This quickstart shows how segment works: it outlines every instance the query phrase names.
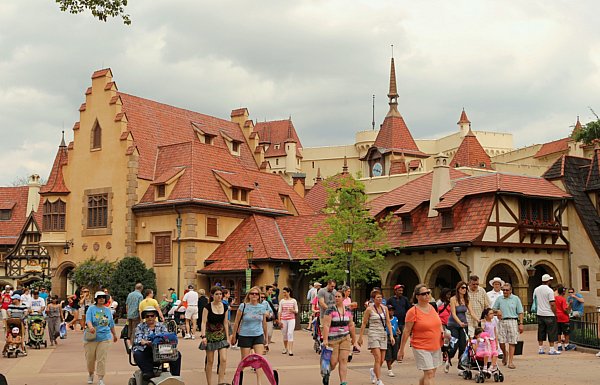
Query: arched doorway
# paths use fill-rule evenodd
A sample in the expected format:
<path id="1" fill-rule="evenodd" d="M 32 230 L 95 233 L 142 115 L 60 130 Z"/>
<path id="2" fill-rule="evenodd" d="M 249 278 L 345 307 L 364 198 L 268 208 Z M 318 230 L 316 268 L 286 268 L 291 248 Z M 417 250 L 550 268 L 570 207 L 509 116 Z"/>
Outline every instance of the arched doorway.
<path id="1" fill-rule="evenodd" d="M 462 280 L 462 278 L 458 270 L 450 263 L 446 261 L 441 261 L 430 268 L 429 272 L 427 274 L 425 283 L 433 290 L 433 298 L 438 299 L 443 288 L 447 288 L 454 289 L 458 282 Z"/>
<path id="2" fill-rule="evenodd" d="M 487 292 L 488 291 L 492 290 L 492 286 L 488 282 L 495 277 L 499 277 L 505 282 L 509 283 L 513 286 L 521 284 L 522 280 L 519 276 L 518 269 L 511 261 L 500 260 L 495 263 L 490 269 L 487 274 L 485 278 L 485 282 L 480 282 L 480 286 L 485 287 Z"/>
<path id="3" fill-rule="evenodd" d="M 393 288 L 397 284 L 403 284 L 405 287 L 404 291 L 404 295 L 409 298 L 411 297 L 415 286 L 421 282 L 419 277 L 415 269 L 411 266 L 407 264 L 400 264 L 395 267 L 391 272 L 388 278 L 388 282 L 387 286 Z M 392 296 L 393 292 L 388 295 Z"/>
<path id="4" fill-rule="evenodd" d="M 544 274 L 548 274 L 554 278 L 552 282 L 553 286 L 557 284 L 562 283 L 562 279 L 559 274 L 558 271 L 553 264 L 547 261 L 542 261 L 534 264 L 535 270 L 535 274 L 528 279 L 528 303 L 530 303 L 533 296 L 533 292 L 536 288 L 542 284 L 542 277 Z"/>
<path id="5" fill-rule="evenodd" d="M 75 290 L 75 285 L 71 278 L 72 273 L 75 267 L 75 264 L 71 262 L 65 262 L 57 268 L 55 277 L 52 281 L 52 286 L 51 293 L 58 295 L 60 299 L 66 298 L 67 294 L 72 294 Z"/>

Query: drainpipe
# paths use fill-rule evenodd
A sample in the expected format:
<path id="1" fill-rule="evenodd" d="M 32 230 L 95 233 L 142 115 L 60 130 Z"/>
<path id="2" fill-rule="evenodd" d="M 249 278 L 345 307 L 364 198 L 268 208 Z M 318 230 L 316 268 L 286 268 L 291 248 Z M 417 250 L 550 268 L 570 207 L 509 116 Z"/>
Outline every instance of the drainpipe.
<path id="1" fill-rule="evenodd" d="M 453 250 L 457 256 L 458 262 L 467 268 L 467 276 L 465 281 L 468 281 L 470 276 L 471 276 L 471 270 L 470 266 L 461 259 L 462 248 L 458 246 L 454 247 L 453 246 Z"/>
<path id="2" fill-rule="evenodd" d="M 572 280 L 572 258 L 573 252 L 569 250 L 568 251 L 568 268 L 569 278 L 568 276 L 569 283 L 569 287 L 573 287 Z"/>
<path id="3" fill-rule="evenodd" d="M 174 205 L 173 207 L 175 212 L 177 213 L 176 223 L 177 233 L 177 244 L 178 248 L 177 253 L 177 292 L 179 296 L 181 292 L 181 285 L 180 281 L 181 273 L 181 233 L 182 221 L 180 213 L 178 209 Z"/>

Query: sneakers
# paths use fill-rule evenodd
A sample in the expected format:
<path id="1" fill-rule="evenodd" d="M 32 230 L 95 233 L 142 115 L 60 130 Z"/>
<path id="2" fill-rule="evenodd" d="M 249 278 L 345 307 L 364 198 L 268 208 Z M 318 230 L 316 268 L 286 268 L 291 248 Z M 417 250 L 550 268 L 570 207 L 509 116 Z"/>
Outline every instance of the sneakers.
<path id="1" fill-rule="evenodd" d="M 375 384 L 376 382 L 376 377 L 374 371 L 374 369 L 372 368 L 369 369 L 370 376 L 370 380 L 372 384 Z"/>
<path id="2" fill-rule="evenodd" d="M 194 340 L 196 339 L 195 335 L 191 335 L 191 339 Z"/>
<path id="3" fill-rule="evenodd" d="M 600 350 L 597 354 L 596 352 L 596 357 L 599 357 L 600 359 Z"/>
<path id="4" fill-rule="evenodd" d="M 104 381 L 102 380 L 104 379 L 100 379 L 98 382 L 98 385 L 105 385 Z"/>
<path id="5" fill-rule="evenodd" d="M 577 346 L 573 344 L 568 344 L 565 348 L 566 351 L 575 350 L 576 350 Z"/>
<path id="6" fill-rule="evenodd" d="M 562 352 L 552 349 L 551 348 L 548 354 L 551 355 L 560 355 L 561 353 Z"/>
<path id="7" fill-rule="evenodd" d="M 282 352 L 282 354 L 287 354 L 288 353 L 287 349 L 283 349 Z"/>
<path id="8" fill-rule="evenodd" d="M 92 374 L 93 375 L 89 375 L 87 380 L 87 384 L 93 384 L 94 375 Z"/>
<path id="9" fill-rule="evenodd" d="M 391 369 L 389 369 L 388 372 L 388 376 L 391 377 L 395 377 L 395 375 Z"/>
<path id="10" fill-rule="evenodd" d="M 559 345 L 557 350 L 559 351 L 563 351 L 563 346 L 561 345 Z"/>
<path id="11" fill-rule="evenodd" d="M 384 384 L 381 379 L 378 379 L 375 384 L 378 385 L 384 385 Z"/>
<path id="12" fill-rule="evenodd" d="M 444 373 L 448 373 L 450 368 L 450 363 L 451 362 L 447 361 L 444 367 Z"/>
<path id="13" fill-rule="evenodd" d="M 186 334 L 184 337 L 184 339 L 191 339 L 191 335 L 190 334 Z"/>
<path id="14" fill-rule="evenodd" d="M 539 348 L 538 353 L 539 354 L 545 354 L 545 352 L 543 348 Z"/>

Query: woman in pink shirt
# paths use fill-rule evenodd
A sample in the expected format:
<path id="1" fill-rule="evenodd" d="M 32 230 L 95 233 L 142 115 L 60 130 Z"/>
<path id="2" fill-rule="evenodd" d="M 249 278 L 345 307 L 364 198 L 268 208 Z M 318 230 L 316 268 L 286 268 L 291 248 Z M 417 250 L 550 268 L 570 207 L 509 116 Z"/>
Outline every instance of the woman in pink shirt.
<path id="1" fill-rule="evenodd" d="M 282 331 L 284 348 L 281 354 L 289 354 L 289 356 L 293 356 L 293 336 L 296 320 L 296 315 L 298 312 L 298 308 L 297 301 L 291 297 L 291 289 L 288 287 L 283 287 L 283 298 L 279 302 L 279 324 L 282 325 Z"/>

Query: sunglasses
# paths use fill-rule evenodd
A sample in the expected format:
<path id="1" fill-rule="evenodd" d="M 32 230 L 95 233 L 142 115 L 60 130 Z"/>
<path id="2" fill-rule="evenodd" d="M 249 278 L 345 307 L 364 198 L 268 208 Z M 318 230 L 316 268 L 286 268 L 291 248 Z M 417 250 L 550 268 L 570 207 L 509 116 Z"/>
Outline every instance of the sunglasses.
<path id="1" fill-rule="evenodd" d="M 511 289 L 502 289 L 503 292 L 507 292 L 511 291 Z"/>
<path id="2" fill-rule="evenodd" d="M 567 292 L 570 294 L 574 294 L 574 292 L 572 291 Z"/>
<path id="3" fill-rule="evenodd" d="M 461 286 L 460 289 L 467 289 L 467 286 Z"/>
<path id="4" fill-rule="evenodd" d="M 417 293 L 418 296 L 430 295 L 431 293 L 431 291 L 427 291 L 425 292 Z"/>
<path id="5" fill-rule="evenodd" d="M 250 292 L 249 295 L 259 295 L 259 293 L 254 292 Z"/>

